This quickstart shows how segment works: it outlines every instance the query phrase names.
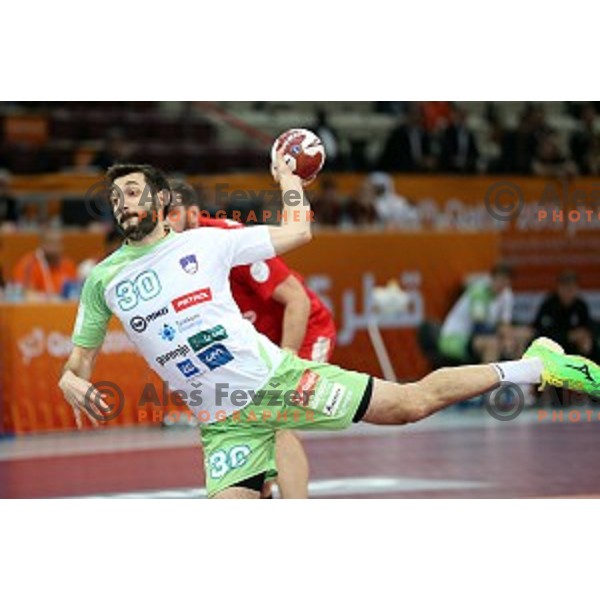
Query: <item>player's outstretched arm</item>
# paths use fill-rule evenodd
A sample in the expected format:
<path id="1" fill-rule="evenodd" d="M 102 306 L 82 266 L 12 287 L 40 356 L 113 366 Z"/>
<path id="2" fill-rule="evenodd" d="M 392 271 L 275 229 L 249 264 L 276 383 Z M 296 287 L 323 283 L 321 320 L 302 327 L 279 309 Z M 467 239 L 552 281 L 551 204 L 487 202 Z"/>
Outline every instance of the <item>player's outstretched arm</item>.
<path id="1" fill-rule="evenodd" d="M 66 363 L 59 384 L 65 398 L 72 408 L 78 428 L 82 428 L 82 414 L 86 415 L 93 425 L 98 426 L 98 421 L 93 409 L 106 411 L 110 410 L 102 398 L 102 394 L 96 389 L 90 381 L 96 358 L 101 348 L 85 348 L 75 345 Z"/>
<path id="2" fill-rule="evenodd" d="M 283 205 L 281 222 L 280 226 L 270 226 L 269 230 L 272 243 L 277 254 L 281 254 L 294 249 L 309 242 L 312 238 L 311 229 L 311 221 L 312 215 L 309 204 L 304 194 L 301 178 L 294 174 L 283 158 L 283 154 L 280 150 L 276 156 L 276 162 L 272 166 L 272 173 L 274 178 L 280 185 L 282 192 L 282 201 Z"/>

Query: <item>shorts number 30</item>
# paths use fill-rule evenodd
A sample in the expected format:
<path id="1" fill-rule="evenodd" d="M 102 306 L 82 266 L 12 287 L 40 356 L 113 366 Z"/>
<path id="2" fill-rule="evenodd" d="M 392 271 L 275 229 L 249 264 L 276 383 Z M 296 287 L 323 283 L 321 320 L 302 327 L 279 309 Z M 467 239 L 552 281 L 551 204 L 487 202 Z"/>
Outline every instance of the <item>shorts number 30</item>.
<path id="1" fill-rule="evenodd" d="M 239 445 L 233 447 L 227 451 L 223 450 L 219 450 L 211 454 L 209 458 L 210 476 L 213 479 L 219 479 L 226 475 L 229 471 L 244 466 L 251 451 L 249 447 L 245 445 Z"/>

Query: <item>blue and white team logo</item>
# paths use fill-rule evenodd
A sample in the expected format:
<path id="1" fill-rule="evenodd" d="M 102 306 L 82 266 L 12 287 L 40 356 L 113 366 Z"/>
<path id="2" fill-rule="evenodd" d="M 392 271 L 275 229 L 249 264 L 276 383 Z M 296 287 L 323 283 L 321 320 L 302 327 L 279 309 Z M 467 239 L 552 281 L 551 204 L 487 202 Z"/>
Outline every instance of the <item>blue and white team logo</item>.
<path id="1" fill-rule="evenodd" d="M 227 348 L 222 344 L 215 344 L 197 355 L 197 358 L 208 367 L 211 371 L 232 361 L 234 358 Z"/>
<path id="2" fill-rule="evenodd" d="M 200 369 L 189 359 L 185 359 L 185 360 L 175 364 L 176 366 L 185 377 L 189 379 L 195 376 L 201 375 Z"/>
<path id="3" fill-rule="evenodd" d="M 165 341 L 173 341 L 176 335 L 176 330 L 172 326 L 168 324 L 164 324 L 162 329 L 160 332 L 160 337 Z"/>
<path id="4" fill-rule="evenodd" d="M 191 275 L 196 273 L 198 269 L 198 264 L 197 260 L 196 255 L 187 255 L 179 260 L 180 265 L 186 273 Z"/>

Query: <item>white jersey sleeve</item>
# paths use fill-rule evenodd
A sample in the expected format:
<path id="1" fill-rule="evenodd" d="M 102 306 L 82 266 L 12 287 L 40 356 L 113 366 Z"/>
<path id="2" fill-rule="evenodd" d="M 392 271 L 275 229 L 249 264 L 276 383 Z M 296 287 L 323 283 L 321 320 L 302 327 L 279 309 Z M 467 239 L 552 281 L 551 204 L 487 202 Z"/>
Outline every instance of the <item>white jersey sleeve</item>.
<path id="1" fill-rule="evenodd" d="M 203 228 L 195 231 L 202 231 L 203 235 L 215 236 L 215 251 L 220 252 L 225 263 L 230 267 L 248 264 L 272 258 L 276 255 L 267 225 L 259 225 L 251 227 L 236 229 Z"/>

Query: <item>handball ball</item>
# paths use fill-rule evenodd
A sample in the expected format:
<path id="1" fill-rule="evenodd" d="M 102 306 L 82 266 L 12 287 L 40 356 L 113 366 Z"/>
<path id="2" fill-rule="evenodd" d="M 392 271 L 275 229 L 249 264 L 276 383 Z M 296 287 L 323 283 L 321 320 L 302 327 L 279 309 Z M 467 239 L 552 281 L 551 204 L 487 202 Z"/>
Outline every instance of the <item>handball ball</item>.
<path id="1" fill-rule="evenodd" d="M 306 129 L 290 129 L 278 137 L 274 143 L 271 150 L 271 158 L 273 163 L 275 163 L 276 155 L 276 151 L 283 150 L 286 163 L 290 166 L 292 172 L 301 178 L 305 184 L 312 182 L 324 165 L 325 159 L 325 151 L 323 143 L 317 135 L 311 131 Z"/>

